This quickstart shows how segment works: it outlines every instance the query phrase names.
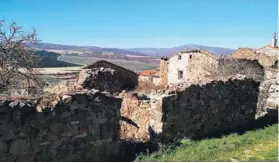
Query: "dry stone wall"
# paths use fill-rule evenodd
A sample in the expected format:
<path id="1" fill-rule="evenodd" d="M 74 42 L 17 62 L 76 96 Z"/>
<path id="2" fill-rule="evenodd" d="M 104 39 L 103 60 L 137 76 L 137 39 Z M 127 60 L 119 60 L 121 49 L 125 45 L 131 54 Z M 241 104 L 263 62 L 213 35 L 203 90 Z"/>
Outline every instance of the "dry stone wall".
<path id="1" fill-rule="evenodd" d="M 97 89 L 101 91 L 116 92 L 120 92 L 123 90 L 130 90 L 135 88 L 138 84 L 138 74 L 130 70 L 126 69 L 122 67 L 106 61 L 102 60 L 103 61 L 98 61 L 92 64 L 85 67 L 84 69 L 85 73 L 84 74 L 80 73 L 80 75 L 78 78 L 78 83 L 79 83 L 84 87 L 82 88 L 91 89 Z"/>
<path id="2" fill-rule="evenodd" d="M 261 82 L 260 89 L 259 99 L 258 106 L 259 112 L 258 110 L 257 116 L 262 116 L 268 113 L 268 111 L 272 111 L 272 110 L 276 112 L 276 110 L 278 111 L 279 104 L 278 97 L 279 88 L 278 81 L 278 69 L 272 68 L 266 68 L 265 71 L 265 76 L 263 82 Z"/>
<path id="3" fill-rule="evenodd" d="M 243 80 L 214 81 L 203 85 L 192 85 L 183 91 L 176 94 L 163 97 L 162 105 L 163 115 L 163 123 L 164 123 L 162 135 L 166 138 L 183 137 L 200 137 L 231 129 L 238 126 L 247 124 L 255 118 L 258 96 L 258 83 L 250 79 Z"/>
<path id="4" fill-rule="evenodd" d="M 259 62 L 262 66 L 267 67 L 272 66 L 272 65 L 275 61 L 277 58 L 278 50 L 274 50 L 272 47 L 270 50 L 265 50 L 270 48 L 258 49 L 259 50 L 254 50 L 250 48 L 240 48 L 235 51 L 235 52 L 230 55 L 230 57 L 237 59 L 243 59 L 254 60 L 258 60 Z M 272 51 L 272 52 L 270 51 L 271 49 Z M 270 54 L 272 55 L 269 55 Z"/>
<path id="5" fill-rule="evenodd" d="M 152 99 L 154 100 L 147 99 L 143 97 L 140 97 L 136 94 L 130 95 L 132 94 L 125 94 L 123 98 L 123 100 L 121 108 L 121 113 L 122 121 L 120 122 L 121 128 L 121 133 L 120 138 L 125 140 L 129 140 L 137 142 L 145 142 L 149 141 L 152 137 L 151 129 L 158 133 L 162 132 L 162 125 L 161 121 L 162 117 L 162 113 L 161 100 L 159 99 L 160 100 Z"/>
<path id="6" fill-rule="evenodd" d="M 160 76 L 161 84 L 163 85 L 167 85 L 168 83 L 168 59 L 166 58 L 161 58 L 160 63 Z"/>
<path id="7" fill-rule="evenodd" d="M 123 100 L 124 104 L 121 109 L 121 116 L 129 119 L 131 123 L 121 122 L 121 138 L 126 139 L 132 139 L 135 141 L 147 141 L 157 136 L 161 138 L 171 139 L 179 137 L 199 137 L 223 131 L 246 124 L 255 119 L 259 88 L 258 89 L 259 83 L 251 79 L 245 79 L 241 80 L 235 79 L 234 80 L 220 81 L 214 81 L 200 85 L 191 85 L 174 94 L 170 92 L 159 95 L 147 95 L 146 99 L 137 98 L 133 96 L 126 96 Z"/>
<path id="8" fill-rule="evenodd" d="M 108 160 L 110 155 L 114 155 L 115 144 L 119 139 L 119 132 L 120 110 L 121 100 L 116 98 L 107 96 L 95 90 L 85 92 L 81 92 L 63 96 L 61 100 L 56 102 L 56 106 L 52 108 L 46 105 L 36 107 L 36 103 L 28 101 L 22 101 L 0 100 L 0 113 L 1 117 L 0 128 L 0 155 L 1 161 L 89 161 L 101 161 Z"/>
<path id="9" fill-rule="evenodd" d="M 193 54 L 192 55 L 190 60 L 189 58 L 188 69 L 188 79 L 192 81 L 202 81 L 208 78 L 209 73 L 208 70 L 209 69 L 213 67 L 217 67 L 218 62 L 218 58 L 215 57 L 210 54 L 199 53 L 195 53 Z"/>
<path id="10" fill-rule="evenodd" d="M 134 79 L 138 80 L 138 76 L 132 76 L 135 78 L 127 77 L 128 74 L 124 74 L 126 73 L 124 72 L 110 68 L 102 67 L 101 68 L 83 69 L 81 72 L 77 81 L 78 85 L 81 85 L 83 88 L 88 89 L 97 89 L 101 91 L 114 92 L 120 92 L 124 89 L 128 89 L 126 90 L 132 89 L 136 87 L 138 83 L 133 81 L 136 80 Z"/>

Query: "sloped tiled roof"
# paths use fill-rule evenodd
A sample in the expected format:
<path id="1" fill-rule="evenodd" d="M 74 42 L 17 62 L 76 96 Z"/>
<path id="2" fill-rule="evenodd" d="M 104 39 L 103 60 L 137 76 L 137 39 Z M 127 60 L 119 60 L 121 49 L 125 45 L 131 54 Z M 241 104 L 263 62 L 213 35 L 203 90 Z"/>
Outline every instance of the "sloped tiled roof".
<path id="1" fill-rule="evenodd" d="M 140 73 L 141 76 L 150 76 L 159 77 L 160 75 L 160 70 L 158 69 L 154 69 L 152 70 L 145 70 Z"/>
<path id="2" fill-rule="evenodd" d="M 145 70 L 141 72 L 140 75 L 145 76 L 149 76 L 156 73 L 156 70 Z"/>

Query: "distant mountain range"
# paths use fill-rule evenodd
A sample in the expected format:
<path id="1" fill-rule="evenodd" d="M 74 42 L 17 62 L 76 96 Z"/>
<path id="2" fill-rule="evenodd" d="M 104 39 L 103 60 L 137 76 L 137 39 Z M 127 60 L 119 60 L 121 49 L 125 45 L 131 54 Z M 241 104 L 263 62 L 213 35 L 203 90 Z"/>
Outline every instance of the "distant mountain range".
<path id="1" fill-rule="evenodd" d="M 129 48 L 125 49 L 115 48 L 105 48 L 93 46 L 82 46 L 68 45 L 64 45 L 48 43 L 37 43 L 39 44 L 34 44 L 30 45 L 31 47 L 39 50 L 43 50 L 56 52 L 62 54 L 75 54 L 81 56 L 92 56 L 97 57 L 101 55 L 106 55 L 104 56 L 111 58 L 114 54 L 118 58 L 126 59 L 124 58 L 127 56 L 161 56 L 166 56 L 173 55 L 173 54 L 182 50 L 188 50 L 199 49 L 208 51 L 213 54 L 218 55 L 228 55 L 235 51 L 235 49 L 233 49 L 218 47 L 205 46 L 201 45 L 191 44 L 169 48 Z"/>
<path id="2" fill-rule="evenodd" d="M 179 51 L 186 50 L 199 49 L 208 51 L 213 54 L 218 55 L 224 54 L 225 55 L 231 54 L 235 49 L 222 48 L 190 44 L 171 48 L 131 48 L 127 49 L 111 48 L 105 48 L 93 46 L 84 46 L 68 45 L 64 45 L 48 43 L 38 43 L 36 44 L 28 44 L 31 48 L 37 51 L 37 54 L 40 54 L 42 58 L 40 64 L 42 67 L 46 67 L 75 66 L 74 64 L 67 64 L 67 62 L 71 63 L 86 64 L 90 60 L 108 60 L 118 62 L 118 61 L 136 64 L 138 63 L 141 64 L 159 65 L 160 61 L 160 56 L 169 56 L 174 54 Z M 82 62 L 73 62 L 73 60 L 79 60 Z M 60 60 L 56 62 L 55 60 Z"/>
<path id="3" fill-rule="evenodd" d="M 146 56 L 147 54 L 142 53 L 138 52 L 128 51 L 123 49 L 115 48 L 105 48 L 93 46 L 82 46 L 70 45 L 66 45 L 47 43 L 38 43 L 36 44 L 29 44 L 30 47 L 38 50 L 55 51 L 59 52 L 63 54 L 75 54 L 75 53 L 79 55 L 90 55 L 95 53 L 97 54 L 101 54 L 101 52 L 108 54 L 123 55 L 129 55 Z"/>
<path id="4" fill-rule="evenodd" d="M 231 49 L 219 47 L 213 47 L 200 45 L 192 44 L 186 44 L 188 45 L 179 46 L 171 48 L 135 48 L 125 49 L 125 50 L 134 52 L 141 53 L 153 56 L 167 56 L 172 55 L 177 52 L 184 50 L 191 50 L 198 49 L 205 50 L 209 52 L 218 56 L 223 55 L 228 55 L 234 52 L 235 50 L 236 49 Z"/>

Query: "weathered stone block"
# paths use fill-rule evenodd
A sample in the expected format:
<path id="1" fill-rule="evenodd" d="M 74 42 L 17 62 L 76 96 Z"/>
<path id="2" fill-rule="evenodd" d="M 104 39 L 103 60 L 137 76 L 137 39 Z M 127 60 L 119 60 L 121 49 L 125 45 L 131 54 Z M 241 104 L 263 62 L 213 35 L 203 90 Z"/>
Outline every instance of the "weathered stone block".
<path id="1" fill-rule="evenodd" d="M 72 100 L 72 96 L 66 95 L 65 94 L 62 98 L 62 102 L 65 104 L 70 104 Z"/>
<path id="2" fill-rule="evenodd" d="M 67 129 L 67 125 L 62 123 L 52 123 L 49 127 L 52 133 L 61 133 L 66 131 Z"/>
<path id="3" fill-rule="evenodd" d="M 6 153 L 8 150 L 8 146 L 7 142 L 0 142 L 0 155 L 2 153 Z"/>
<path id="4" fill-rule="evenodd" d="M 37 160 L 37 155 L 35 154 L 21 154 L 17 157 L 16 161 L 19 162 L 36 162 Z"/>
<path id="5" fill-rule="evenodd" d="M 30 145 L 30 141 L 28 140 L 18 139 L 16 139 L 12 141 L 9 148 L 9 153 L 12 154 L 16 155 L 23 154 L 27 153 L 29 150 Z"/>

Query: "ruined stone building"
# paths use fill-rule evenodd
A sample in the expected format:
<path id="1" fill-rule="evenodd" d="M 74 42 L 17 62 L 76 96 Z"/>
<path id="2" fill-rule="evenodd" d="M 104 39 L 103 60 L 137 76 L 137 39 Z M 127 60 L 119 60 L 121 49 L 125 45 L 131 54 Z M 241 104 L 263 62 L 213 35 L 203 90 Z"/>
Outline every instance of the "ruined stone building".
<path id="1" fill-rule="evenodd" d="M 263 47 L 256 50 L 257 53 L 262 53 L 267 55 L 268 56 L 274 56 L 278 55 L 278 48 L 276 34 L 275 32 L 274 35 L 272 39 L 271 44 Z"/>
<path id="2" fill-rule="evenodd" d="M 160 67 L 160 72 L 161 84 L 166 85 L 173 85 L 189 81 L 190 80 L 202 80 L 206 75 L 206 66 L 216 65 L 218 62 L 218 57 L 215 56 L 206 51 L 198 50 L 191 50 L 189 51 L 183 51 L 178 53 L 173 56 L 169 57 L 163 57 L 161 58 Z"/>
<path id="3" fill-rule="evenodd" d="M 138 84 L 138 74 L 130 70 L 126 69 L 122 67 L 106 61 L 101 60 L 85 66 L 81 70 L 77 78 L 72 80 L 64 81 L 56 85 L 52 88 L 50 92 L 55 93 L 60 93 L 71 92 L 74 90 L 81 90 L 85 89 L 89 90 L 92 89 L 97 89 L 104 92 L 119 93 L 123 90 L 131 90 L 135 88 Z"/>
<path id="4" fill-rule="evenodd" d="M 247 48 L 240 48 L 238 49 L 233 53 L 231 55 L 232 58 L 241 59 L 245 59 L 256 60 L 260 61 L 258 62 L 265 67 L 268 67 L 273 65 L 277 59 L 278 55 L 278 48 L 276 34 L 274 34 L 270 45 L 267 45 L 263 47 L 257 49 Z"/>
<path id="5" fill-rule="evenodd" d="M 130 70 L 126 69 L 122 67 L 106 61 L 102 60 L 93 63 L 84 67 L 79 76 L 77 83 L 78 84 L 82 85 L 83 87 L 87 89 L 91 89 L 93 88 L 98 89 L 102 91 L 115 92 L 119 92 L 123 90 L 127 90 L 134 89 L 138 84 L 138 74 Z"/>
<path id="6" fill-rule="evenodd" d="M 125 159 L 130 156 L 132 152 L 138 151 L 136 144 L 146 144 L 155 140 L 169 140 L 185 138 L 199 138 L 226 131 L 251 124 L 256 117 L 263 116 L 268 109 L 277 105 L 278 93 L 277 71 L 271 70 L 267 73 L 266 79 L 263 84 L 247 76 L 240 76 L 236 75 L 229 78 L 216 79 L 201 83 L 183 86 L 177 91 L 169 90 L 157 92 L 145 93 L 134 91 L 122 92 L 122 89 L 132 89 L 138 83 L 138 75 L 132 71 L 105 61 L 98 61 L 83 68 L 77 79 L 68 83 L 67 88 L 74 85 L 82 86 L 81 90 L 75 88 L 70 92 L 56 93 L 40 99 L 30 100 L 0 99 L 0 114 L 1 118 L 0 133 L 0 161 L 5 162 L 17 161 L 22 162 L 33 161 L 60 161 L 68 162 L 81 161 L 114 161 L 118 159 Z M 204 76 L 207 63 L 217 64 L 217 58 L 204 51 L 196 50 L 179 53 L 169 58 L 163 57 L 161 62 L 160 73 L 163 82 L 171 83 Z M 154 75 L 154 71 L 144 71 L 142 75 Z M 121 91 L 121 94 L 113 94 Z"/>

